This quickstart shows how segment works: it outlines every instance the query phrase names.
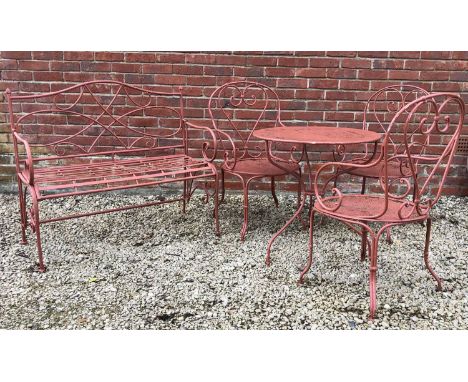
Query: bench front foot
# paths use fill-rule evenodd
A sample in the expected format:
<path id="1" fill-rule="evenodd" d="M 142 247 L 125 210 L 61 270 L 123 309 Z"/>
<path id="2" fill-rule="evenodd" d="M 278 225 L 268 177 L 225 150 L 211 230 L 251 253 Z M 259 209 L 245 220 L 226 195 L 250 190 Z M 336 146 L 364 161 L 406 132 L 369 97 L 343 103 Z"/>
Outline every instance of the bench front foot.
<path id="1" fill-rule="evenodd" d="M 38 254 L 39 266 L 39 272 L 44 273 L 46 270 L 43 257 L 40 230 L 39 208 L 39 204 L 35 194 L 34 190 L 30 190 L 30 194 L 32 199 L 32 206 L 29 211 L 30 213 L 30 225 L 33 231 L 36 235 L 36 241 Z"/>

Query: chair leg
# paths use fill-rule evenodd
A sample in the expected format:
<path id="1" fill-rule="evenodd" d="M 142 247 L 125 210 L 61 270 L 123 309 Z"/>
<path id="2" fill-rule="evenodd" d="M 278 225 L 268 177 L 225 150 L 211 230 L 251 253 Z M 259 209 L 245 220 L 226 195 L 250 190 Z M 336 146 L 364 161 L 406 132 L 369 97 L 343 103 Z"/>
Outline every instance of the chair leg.
<path id="1" fill-rule="evenodd" d="M 243 191 L 243 201 L 244 219 L 241 231 L 241 241 L 244 241 L 248 226 L 248 211 L 249 205 L 248 194 L 250 182 L 250 180 L 246 182 L 242 179 Z"/>
<path id="2" fill-rule="evenodd" d="M 308 271 L 309 271 L 312 264 L 313 256 L 313 228 L 315 211 L 312 207 L 312 210 L 309 217 L 309 243 L 308 247 L 309 253 L 307 262 L 305 267 L 303 271 L 301 272 L 300 277 L 298 283 L 302 285 L 304 277 Z"/>
<path id="3" fill-rule="evenodd" d="M 366 177 L 363 177 L 361 189 L 361 194 L 363 195 L 365 194 L 366 186 Z"/>
<path id="4" fill-rule="evenodd" d="M 298 181 L 297 198 L 297 208 L 299 208 L 301 201 L 301 181 Z M 300 167 L 299 169 L 299 177 L 301 180 L 302 176 L 302 171 Z"/>
<path id="5" fill-rule="evenodd" d="M 377 304 L 376 295 L 377 270 L 378 245 L 379 234 L 378 236 L 372 238 L 372 243 L 370 257 L 370 265 L 369 282 L 370 304 L 370 320 L 373 320 L 375 317 L 375 313 Z"/>
<path id="6" fill-rule="evenodd" d="M 278 200 L 275 191 L 275 178 L 273 177 L 271 177 L 271 191 L 274 201 L 276 207 L 278 208 L 279 206 Z"/>
<path id="7" fill-rule="evenodd" d="M 221 198 L 219 203 L 225 202 L 224 201 L 225 195 L 225 173 L 223 169 L 221 169 Z"/>
<path id="8" fill-rule="evenodd" d="M 366 258 L 367 240 L 367 230 L 363 228 L 361 232 L 362 241 L 361 242 L 361 261 L 364 261 Z"/>
<path id="9" fill-rule="evenodd" d="M 388 244 L 392 244 L 391 234 L 390 233 L 390 228 L 388 228 L 384 231 L 386 232 L 386 240 Z"/>
<path id="10" fill-rule="evenodd" d="M 20 208 L 21 226 L 22 244 L 27 244 L 26 234 L 27 222 L 26 198 L 26 189 L 23 190 L 23 186 L 21 181 L 22 180 L 18 179 L 18 186 L 19 204 Z"/>
<path id="11" fill-rule="evenodd" d="M 428 218 L 426 224 L 426 236 L 424 252 L 424 260 L 426 267 L 430 273 L 437 283 L 437 287 L 436 290 L 441 292 L 442 288 L 442 284 L 441 280 L 434 271 L 431 266 L 429 262 L 429 248 L 431 229 L 432 222 L 431 218 Z"/>
<path id="12" fill-rule="evenodd" d="M 40 232 L 39 206 L 39 204 L 34 192 L 34 191 L 30 192 L 32 200 L 31 216 L 32 222 L 31 220 L 31 225 L 33 230 L 36 234 L 36 239 L 37 247 L 39 262 L 39 272 L 45 272 L 46 270 L 43 258 L 42 248 Z"/>
<path id="13" fill-rule="evenodd" d="M 413 185 L 413 190 L 412 201 L 414 202 L 416 198 L 416 191 L 417 179 L 417 175 L 416 173 L 414 178 Z"/>
<path id="14" fill-rule="evenodd" d="M 217 236 L 220 236 L 219 214 L 218 208 L 219 206 L 219 176 L 216 172 L 215 178 L 214 193 L 214 210 L 215 228 L 215 232 Z"/>

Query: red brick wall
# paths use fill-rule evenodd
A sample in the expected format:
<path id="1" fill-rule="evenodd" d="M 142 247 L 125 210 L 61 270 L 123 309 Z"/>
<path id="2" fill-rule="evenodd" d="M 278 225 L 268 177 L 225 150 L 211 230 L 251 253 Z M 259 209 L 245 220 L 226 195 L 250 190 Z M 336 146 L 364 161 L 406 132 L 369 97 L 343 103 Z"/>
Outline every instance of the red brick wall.
<path id="1" fill-rule="evenodd" d="M 206 105 L 207 98 L 216 87 L 230 80 L 245 78 L 258 81 L 275 88 L 282 100 L 282 120 L 308 124 L 323 122 L 333 125 L 360 126 L 364 102 L 373 91 L 387 85 L 405 83 L 418 85 L 429 91 L 447 91 L 460 93 L 464 100 L 468 102 L 468 52 L 384 52 L 193 52 L 185 53 L 163 52 L 154 53 L 108 52 L 0 52 L 0 92 L 9 87 L 14 91 L 29 92 L 46 92 L 60 89 L 71 83 L 100 79 L 112 79 L 140 85 L 160 84 L 162 89 L 170 90 L 175 86 L 183 86 L 187 99 L 186 116 L 199 122 L 207 121 Z M 0 97 L 0 185 L 12 185 L 14 178 L 11 140 L 5 114 L 6 107 L 2 93 Z M 458 153 L 454 161 L 455 166 L 447 180 L 446 193 L 462 195 L 468 195 L 468 177 L 466 167 L 466 154 Z M 465 123 L 463 138 L 468 140 L 468 129 Z"/>

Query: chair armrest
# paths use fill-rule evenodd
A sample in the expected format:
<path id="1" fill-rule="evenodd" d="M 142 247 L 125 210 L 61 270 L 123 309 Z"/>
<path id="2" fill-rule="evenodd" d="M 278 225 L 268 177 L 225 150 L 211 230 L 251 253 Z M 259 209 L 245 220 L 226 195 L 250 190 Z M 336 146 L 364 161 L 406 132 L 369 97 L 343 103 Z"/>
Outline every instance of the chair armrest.
<path id="1" fill-rule="evenodd" d="M 206 152 L 210 146 L 208 142 L 204 142 L 202 152 L 203 157 L 210 162 L 214 161 L 216 159 L 218 150 L 218 139 L 223 147 L 224 151 L 223 157 L 224 163 L 229 169 L 233 169 L 237 163 L 236 154 L 236 147 L 232 139 L 229 135 L 224 132 L 217 129 L 215 130 L 206 126 L 197 125 L 189 122 L 185 120 L 186 125 L 191 128 L 204 130 L 208 131 L 211 135 L 214 143 L 213 146 L 214 154 L 209 158 Z M 224 146 L 224 141 L 227 141 L 229 146 L 232 148 L 228 149 Z M 229 150 L 232 150 L 233 154 L 233 160 L 230 159 Z"/>
<path id="2" fill-rule="evenodd" d="M 217 155 L 217 138 L 213 130 L 213 129 L 210 128 L 206 126 L 198 125 L 191 123 L 186 120 L 184 120 L 185 123 L 187 127 L 192 128 L 198 130 L 203 130 L 209 132 L 211 136 L 213 143 L 212 142 L 213 153 L 210 157 L 207 153 L 207 152 L 210 147 L 210 142 L 203 142 L 202 150 L 202 154 L 204 159 L 209 162 L 213 162 Z"/>
<path id="3" fill-rule="evenodd" d="M 343 194 L 339 189 L 335 187 L 331 190 L 336 199 L 334 205 L 325 205 L 322 200 L 324 196 L 327 185 L 337 176 L 333 171 L 324 171 L 331 167 L 341 167 L 345 166 L 348 171 L 353 168 L 367 168 L 375 166 L 375 163 L 381 161 L 383 157 L 383 153 L 382 151 L 374 161 L 364 163 L 342 162 L 328 162 L 320 166 L 316 172 L 313 186 L 316 199 L 316 202 L 326 211 L 332 213 L 338 210 L 342 203 Z M 324 183 L 321 191 L 319 191 L 319 178 L 323 172 L 330 173 L 332 174 Z M 375 214 L 366 218 L 377 218 L 383 215 L 387 208 L 387 203 L 385 203 L 384 210 L 376 212 Z M 386 191 L 385 195 L 385 199 L 388 200 L 388 194 Z M 384 183 L 388 181 L 383 178 Z M 379 180 L 382 184 L 382 179 Z M 385 174 L 383 174 L 384 178 Z"/>
<path id="4" fill-rule="evenodd" d="M 21 136 L 18 132 L 14 131 L 13 134 L 14 139 L 25 147 L 26 159 L 24 162 L 24 168 L 21 172 L 21 175 L 23 175 L 26 181 L 30 185 L 34 185 L 34 176 L 33 159 L 31 150 L 29 142 Z M 17 164 L 17 171 L 19 172 L 20 168 L 19 167 L 20 163 L 18 157 L 16 158 Z M 17 174 L 19 177 L 20 173 Z"/>

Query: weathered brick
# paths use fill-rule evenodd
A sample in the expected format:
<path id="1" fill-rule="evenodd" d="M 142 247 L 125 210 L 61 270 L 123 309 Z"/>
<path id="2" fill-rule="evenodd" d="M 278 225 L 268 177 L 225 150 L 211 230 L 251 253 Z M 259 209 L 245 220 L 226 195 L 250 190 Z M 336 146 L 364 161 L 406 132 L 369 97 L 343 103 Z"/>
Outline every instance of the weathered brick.
<path id="1" fill-rule="evenodd" d="M 331 68 L 335 67 L 339 67 L 340 61 L 338 58 L 322 58 L 316 57 L 318 58 L 310 58 L 309 63 L 309 67 L 313 68 L 316 67 L 327 67 Z"/>
<path id="2" fill-rule="evenodd" d="M 17 59 L 24 59 L 28 60 L 32 59 L 32 52 L 20 51 L 2 51 L 2 58 Z"/>
<path id="3" fill-rule="evenodd" d="M 124 53 L 122 52 L 95 52 L 95 57 L 94 57 L 96 61 L 123 61 L 124 59 Z"/>
<path id="4" fill-rule="evenodd" d="M 188 66 L 182 65 L 174 65 L 167 63 L 146 63 L 141 65 L 141 70 L 143 74 L 150 73 L 167 74 L 171 73 L 184 74 L 193 74 L 189 72 L 188 73 L 184 73 L 180 71 L 181 68 L 185 68 Z M 196 69 L 197 67 L 192 66 L 189 68 L 194 68 Z"/>
<path id="5" fill-rule="evenodd" d="M 224 75 L 232 75 L 240 77 L 263 77 L 265 72 L 265 68 L 261 67 L 234 67 L 234 72 L 230 74 L 226 71 Z"/>
<path id="6" fill-rule="evenodd" d="M 35 60 L 63 60 L 64 56 L 63 52 L 59 51 L 47 51 L 43 52 L 32 52 L 32 58 Z"/>
<path id="7" fill-rule="evenodd" d="M 125 60 L 128 62 L 140 62 L 138 63 L 147 62 L 156 62 L 156 57 L 155 53 L 126 53 L 125 56 Z"/>
<path id="8" fill-rule="evenodd" d="M 265 66 L 277 66 L 278 61 L 278 57 L 260 56 L 247 56 L 246 59 L 246 65 Z"/>
<path id="9" fill-rule="evenodd" d="M 357 52 L 353 51 L 327 51 L 326 54 L 327 56 L 334 57 L 355 57 L 357 56 Z"/>
<path id="10" fill-rule="evenodd" d="M 209 75 L 216 75 L 229 76 L 233 74 L 233 68 L 228 66 L 204 66 L 203 69 L 204 74 Z M 245 68 L 234 68 L 237 70 L 241 69 L 245 70 Z M 263 74 L 263 69 L 262 72 Z"/>
<path id="11" fill-rule="evenodd" d="M 53 71 L 78 71 L 81 69 L 80 64 L 80 62 L 74 61 L 51 61 L 50 64 L 50 69 Z"/>
<path id="12" fill-rule="evenodd" d="M 422 51 L 421 54 L 421 58 L 424 59 L 449 59 L 451 58 L 452 52 L 448 51 Z"/>
<path id="13" fill-rule="evenodd" d="M 154 77 L 154 83 L 161 84 L 180 85 L 184 85 L 186 82 L 186 77 L 182 75 L 174 75 L 156 74 Z"/>
<path id="14" fill-rule="evenodd" d="M 137 73 L 141 72 L 142 65 L 137 63 L 112 63 L 111 66 L 111 71 L 114 72 L 133 73 Z"/>
<path id="15" fill-rule="evenodd" d="M 315 77 L 318 78 L 322 78 L 326 77 L 327 72 L 327 68 L 297 68 L 296 67 L 295 72 L 296 77 L 306 77 L 311 78 Z"/>
<path id="16" fill-rule="evenodd" d="M 156 53 L 156 61 L 162 63 L 184 63 L 185 61 L 185 54 L 179 53 Z"/>
<path id="17" fill-rule="evenodd" d="M 459 72 L 451 72 L 450 75 L 450 80 L 453 81 L 457 81 L 468 82 L 468 71 Z M 447 76 L 449 72 L 440 72 L 438 73 L 442 73 Z M 449 79 L 444 76 L 444 80 Z"/>
<path id="18" fill-rule="evenodd" d="M 111 64 L 107 62 L 94 62 L 84 61 L 82 62 L 81 63 L 81 70 L 87 72 L 110 72 L 111 70 Z"/>
<path id="19" fill-rule="evenodd" d="M 358 54 L 359 57 L 378 58 L 384 58 L 388 57 L 389 53 L 390 52 L 382 51 L 359 51 Z"/>
<path id="20" fill-rule="evenodd" d="M 32 80 L 32 73 L 28 71 L 2 71 L 1 74 L 1 79 L 4 80 L 10 80 L 23 81 Z"/>
<path id="21" fill-rule="evenodd" d="M 309 88 L 326 89 L 336 89 L 339 81 L 335 79 L 310 79 L 309 82 Z"/>
<path id="22" fill-rule="evenodd" d="M 93 60 L 94 58 L 94 52 L 89 52 L 82 51 L 78 52 L 64 52 L 63 56 L 64 60 L 78 61 L 87 60 Z"/>
<path id="23" fill-rule="evenodd" d="M 266 76 L 275 77 L 294 77 L 296 69 L 295 68 L 279 67 L 266 67 L 265 70 L 265 74 Z"/>
<path id="24" fill-rule="evenodd" d="M 215 55 L 201 54 L 187 54 L 185 57 L 185 62 L 187 63 L 200 64 L 214 64 L 216 59 L 215 60 Z"/>
<path id="25" fill-rule="evenodd" d="M 297 67 L 307 66 L 309 62 L 309 59 L 304 57 L 279 57 L 278 60 L 278 66 L 282 66 Z"/>
<path id="26" fill-rule="evenodd" d="M 20 70 L 39 71 L 44 70 L 48 71 L 49 69 L 49 62 L 47 61 L 37 61 L 23 60 L 19 60 L 18 63 L 18 69 Z"/>
<path id="27" fill-rule="evenodd" d="M 419 78 L 419 72 L 410 70 L 391 70 L 388 75 L 388 79 L 393 80 L 391 79 L 410 80 L 418 80 Z"/>
<path id="28" fill-rule="evenodd" d="M 293 78 L 289 79 L 281 79 L 281 78 L 277 80 L 277 86 L 280 87 L 300 88 L 307 88 L 308 82 L 308 80 L 306 79 Z"/>
<path id="29" fill-rule="evenodd" d="M 388 71 L 384 70 L 372 70 L 360 69 L 358 75 L 359 79 L 364 79 L 368 80 L 377 79 L 384 79 L 388 78 Z"/>
<path id="30" fill-rule="evenodd" d="M 415 59 L 419 59 L 421 55 L 421 52 L 413 51 L 393 51 L 395 52 L 390 52 L 389 57 L 392 58 L 404 58 Z"/>
<path id="31" fill-rule="evenodd" d="M 453 52 L 452 53 L 452 59 L 461 60 L 463 60 L 468 61 L 468 51 L 455 51 Z M 465 69 L 467 65 L 468 67 L 468 63 L 466 61 L 465 66 L 466 64 Z"/>
<path id="32" fill-rule="evenodd" d="M 369 89 L 369 81 L 361 80 L 340 80 L 339 84 L 339 88 L 347 90 L 347 89 L 356 90 L 365 90 Z"/>
<path id="33" fill-rule="evenodd" d="M 371 60 L 367 59 L 343 59 L 341 62 L 341 67 L 344 68 L 352 68 L 350 69 L 359 68 L 371 68 L 372 62 L 371 64 Z"/>
<path id="34" fill-rule="evenodd" d="M 243 56 L 230 55 L 224 54 L 220 54 L 215 56 L 215 63 L 218 65 L 236 65 L 242 66 L 246 65 L 247 61 L 247 57 Z"/>

